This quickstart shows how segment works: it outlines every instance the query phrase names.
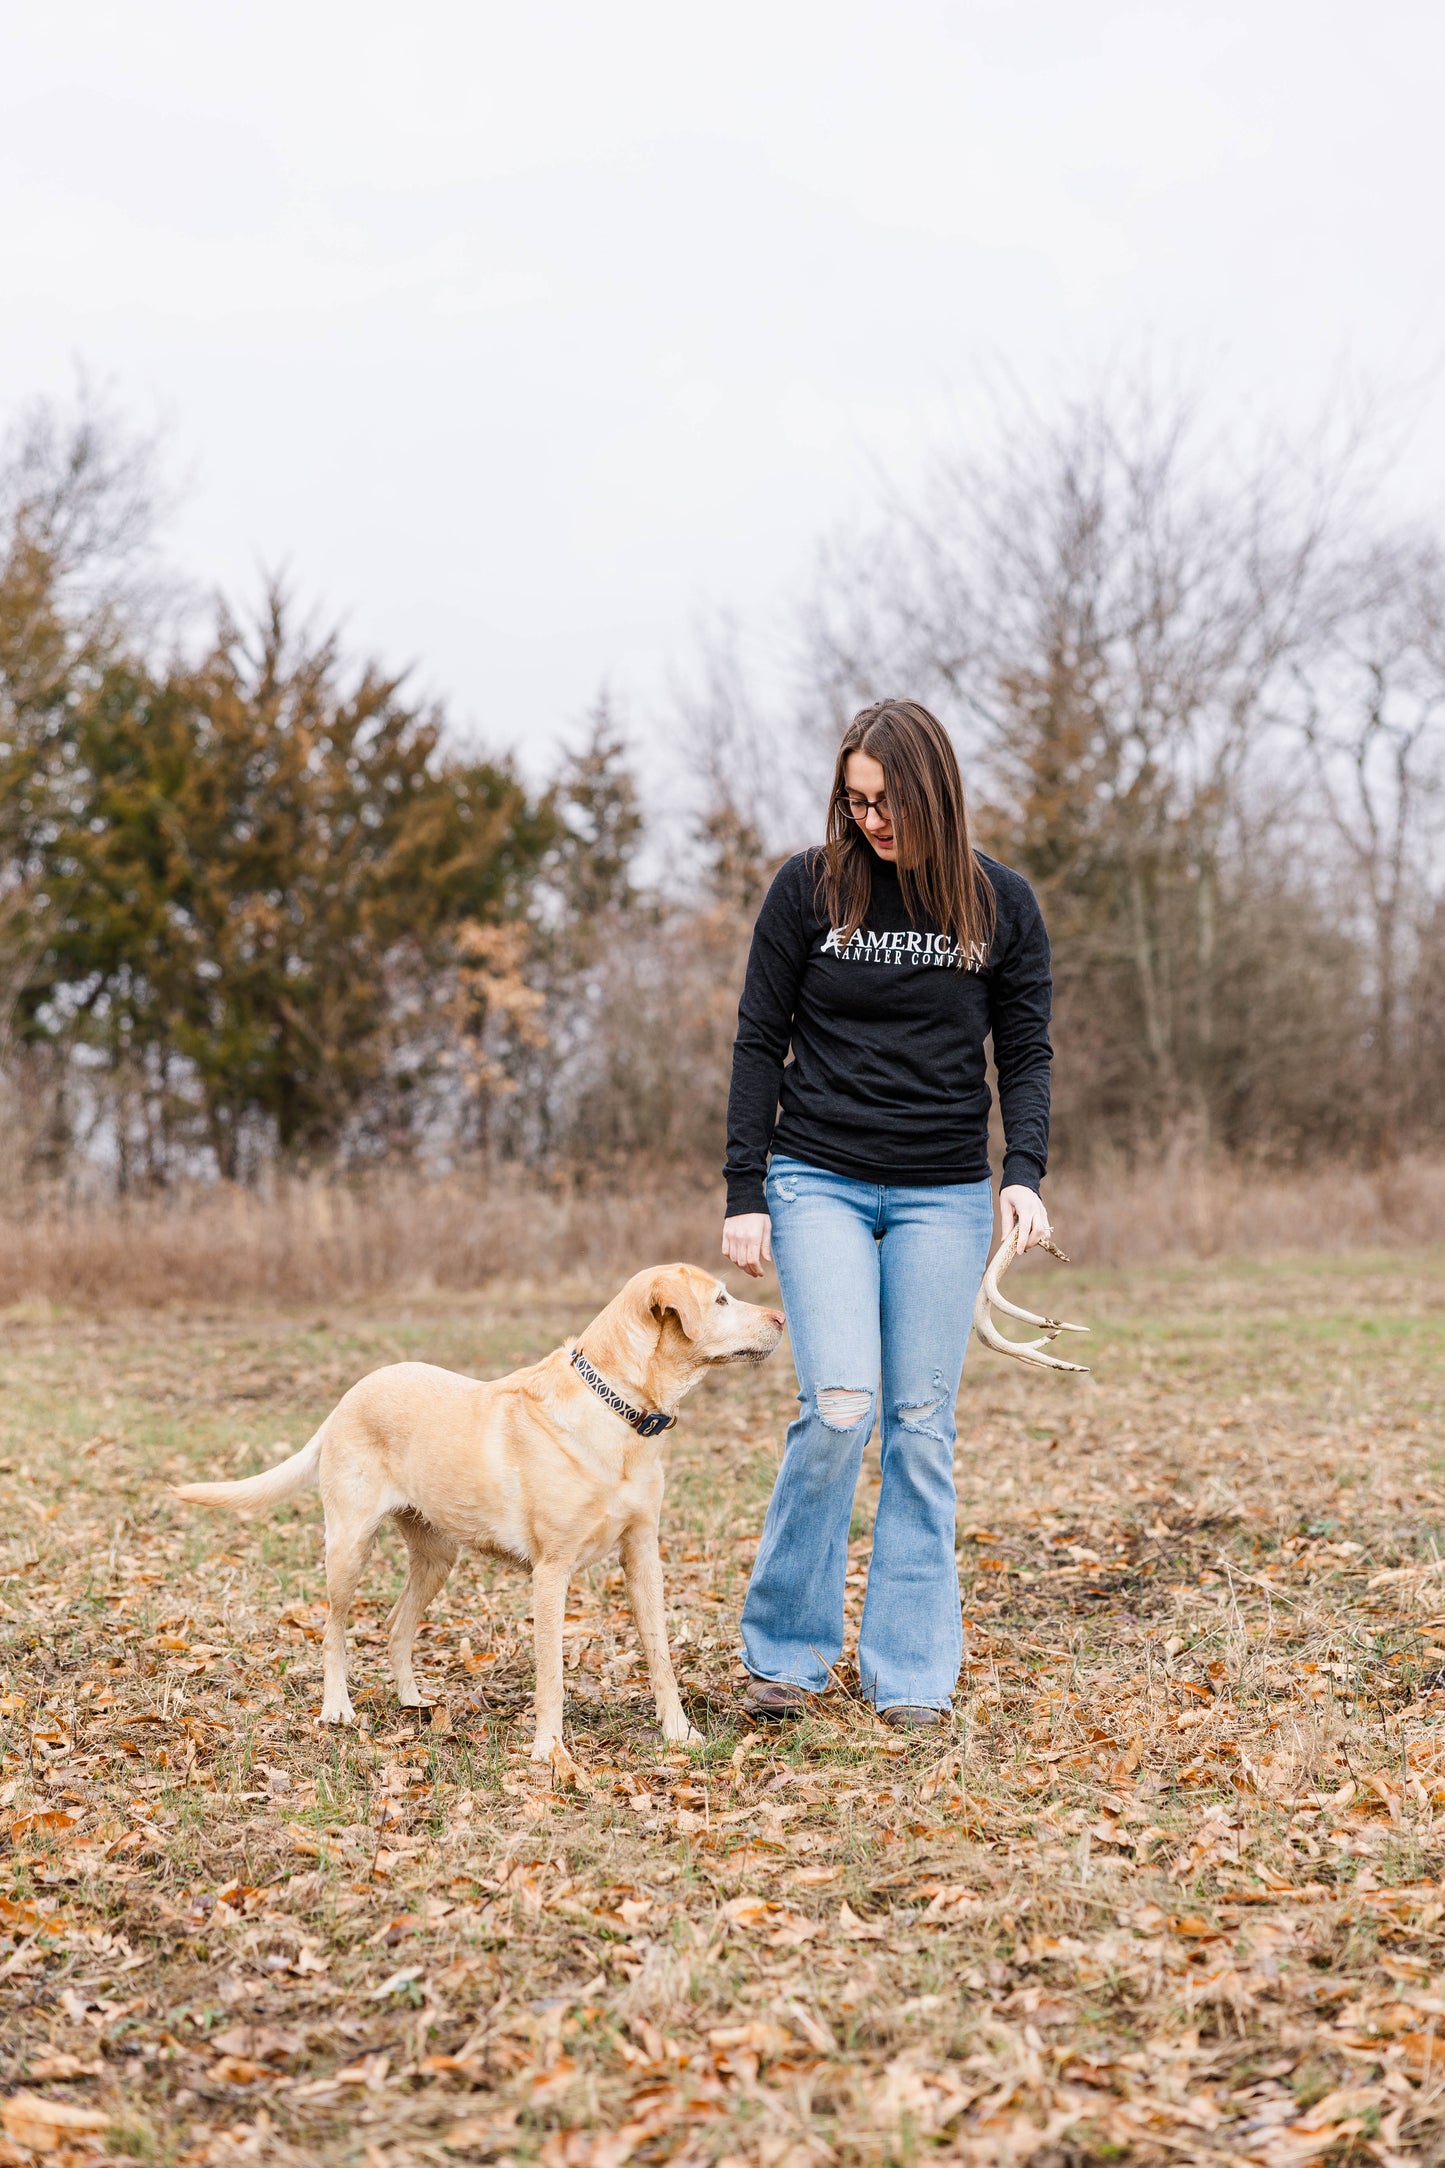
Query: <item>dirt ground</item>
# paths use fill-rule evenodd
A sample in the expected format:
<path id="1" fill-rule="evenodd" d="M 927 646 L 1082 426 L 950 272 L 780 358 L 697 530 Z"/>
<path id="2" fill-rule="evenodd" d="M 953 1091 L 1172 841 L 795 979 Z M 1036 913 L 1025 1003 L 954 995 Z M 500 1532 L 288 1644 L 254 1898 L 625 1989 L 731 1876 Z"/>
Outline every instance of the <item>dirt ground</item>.
<path id="1" fill-rule="evenodd" d="M 498 1375 L 578 1330 L 611 1287 L 321 1313 L 74 1317 L 15 1307 L 0 1323 L 0 2161 L 380 2163 L 541 2160 L 545 2168 L 619 2168 L 626 2160 L 783 2168 L 943 2158 L 988 2164 L 1438 2162 L 1445 2158 L 1445 1569 L 1436 1535 L 1445 1498 L 1445 1251 L 1092 1274 L 1047 1267 L 1051 1296 L 1095 1325 L 1089 1379 L 1038 1378 L 975 1349 L 960 1398 L 960 1542 L 968 1659 L 950 1731 L 912 1742 L 884 1731 L 841 1681 L 811 1722 L 755 1731 L 735 1706 L 737 1615 L 794 1386 L 786 1358 L 705 1384 L 683 1413 L 664 1520 L 672 1643 L 705 1750 L 663 1748 L 617 1573 L 596 1568 L 576 1586 L 568 1628 L 568 1721 L 585 1788 L 563 1793 L 527 1762 L 531 1669 L 522 1576 L 464 1558 L 419 1644 L 435 1712 L 399 1712 L 382 1661 L 380 1625 L 401 1578 L 399 1544 L 379 1555 L 352 1636 L 358 1731 L 319 1726 L 320 1524 L 315 1502 L 256 1523 L 180 1507 L 163 1487 L 182 1475 L 252 1470 L 301 1441 L 356 1375 L 400 1356 Z M 849 1606 L 861 1604 L 873 1486 L 864 1474 Z"/>

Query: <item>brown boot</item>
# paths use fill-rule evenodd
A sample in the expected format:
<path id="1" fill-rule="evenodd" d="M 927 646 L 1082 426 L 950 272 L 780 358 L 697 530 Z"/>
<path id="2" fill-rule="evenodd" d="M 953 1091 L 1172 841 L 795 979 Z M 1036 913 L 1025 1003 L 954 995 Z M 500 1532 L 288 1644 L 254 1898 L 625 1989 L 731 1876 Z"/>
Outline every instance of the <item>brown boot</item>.
<path id="1" fill-rule="evenodd" d="M 944 1721 L 943 1713 L 930 1707 L 915 1705 L 898 1705 L 878 1712 L 882 1722 L 891 1728 L 901 1730 L 921 1730 L 941 1728 Z"/>
<path id="2" fill-rule="evenodd" d="M 772 1682 L 752 1677 L 743 1692 L 742 1703 L 745 1713 L 755 1718 L 773 1721 L 805 1715 L 816 1698 L 805 1689 L 786 1682 Z"/>

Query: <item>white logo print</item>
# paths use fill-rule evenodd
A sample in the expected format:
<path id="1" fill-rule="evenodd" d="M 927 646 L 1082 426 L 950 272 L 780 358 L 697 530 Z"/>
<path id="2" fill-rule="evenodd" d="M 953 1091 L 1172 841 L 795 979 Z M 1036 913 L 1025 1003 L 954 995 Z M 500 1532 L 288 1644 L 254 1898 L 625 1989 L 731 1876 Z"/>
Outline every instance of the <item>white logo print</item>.
<path id="1" fill-rule="evenodd" d="M 845 943 L 841 929 L 831 927 L 822 944 L 820 954 L 832 954 L 845 962 L 899 966 L 956 968 L 979 972 L 987 965 L 987 948 L 975 942 L 965 951 L 959 943 L 940 933 L 922 933 L 916 930 L 886 933 L 856 931 Z"/>

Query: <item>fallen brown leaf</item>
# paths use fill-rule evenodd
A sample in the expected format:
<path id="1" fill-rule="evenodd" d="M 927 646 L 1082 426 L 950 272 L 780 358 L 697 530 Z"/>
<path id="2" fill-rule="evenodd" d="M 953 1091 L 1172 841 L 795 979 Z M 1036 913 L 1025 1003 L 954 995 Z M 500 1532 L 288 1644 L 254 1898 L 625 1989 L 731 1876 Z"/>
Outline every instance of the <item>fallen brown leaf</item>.
<path id="1" fill-rule="evenodd" d="M 68 2142 L 105 2131 L 109 2119 L 104 2113 L 22 2091 L 0 2102 L 0 2122 L 11 2141 L 40 2153 L 56 2152 Z"/>
<path id="2" fill-rule="evenodd" d="M 869 1921 L 859 1918 L 845 1900 L 841 1904 L 838 1917 L 840 1930 L 848 1939 L 858 1941 L 882 1941 L 888 1929 L 883 1921 Z"/>
<path id="3" fill-rule="evenodd" d="M 52 2050 L 33 2057 L 24 2075 L 32 2082 L 63 2080 L 104 2075 L 105 2063 L 98 2058 L 88 2060 L 65 2051 Z"/>

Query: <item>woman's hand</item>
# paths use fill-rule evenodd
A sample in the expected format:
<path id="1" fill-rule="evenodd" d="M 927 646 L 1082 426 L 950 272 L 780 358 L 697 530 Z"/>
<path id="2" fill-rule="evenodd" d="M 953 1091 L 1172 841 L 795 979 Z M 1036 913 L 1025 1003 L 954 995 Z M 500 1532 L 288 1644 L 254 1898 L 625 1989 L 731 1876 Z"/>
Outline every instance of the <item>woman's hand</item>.
<path id="1" fill-rule="evenodd" d="M 1051 1236 L 1051 1229 L 1047 1212 L 1039 1195 L 1025 1186 L 1016 1184 L 1003 1188 L 1000 1194 L 1001 1233 L 1005 1239 L 1016 1224 L 1018 1228 L 1018 1250 L 1021 1254 Z"/>
<path id="2" fill-rule="evenodd" d="M 768 1213 L 751 1213 L 725 1218 L 722 1235 L 722 1249 L 725 1256 L 736 1266 L 753 1278 L 763 1277 L 764 1264 L 772 1260 L 770 1219 Z"/>

